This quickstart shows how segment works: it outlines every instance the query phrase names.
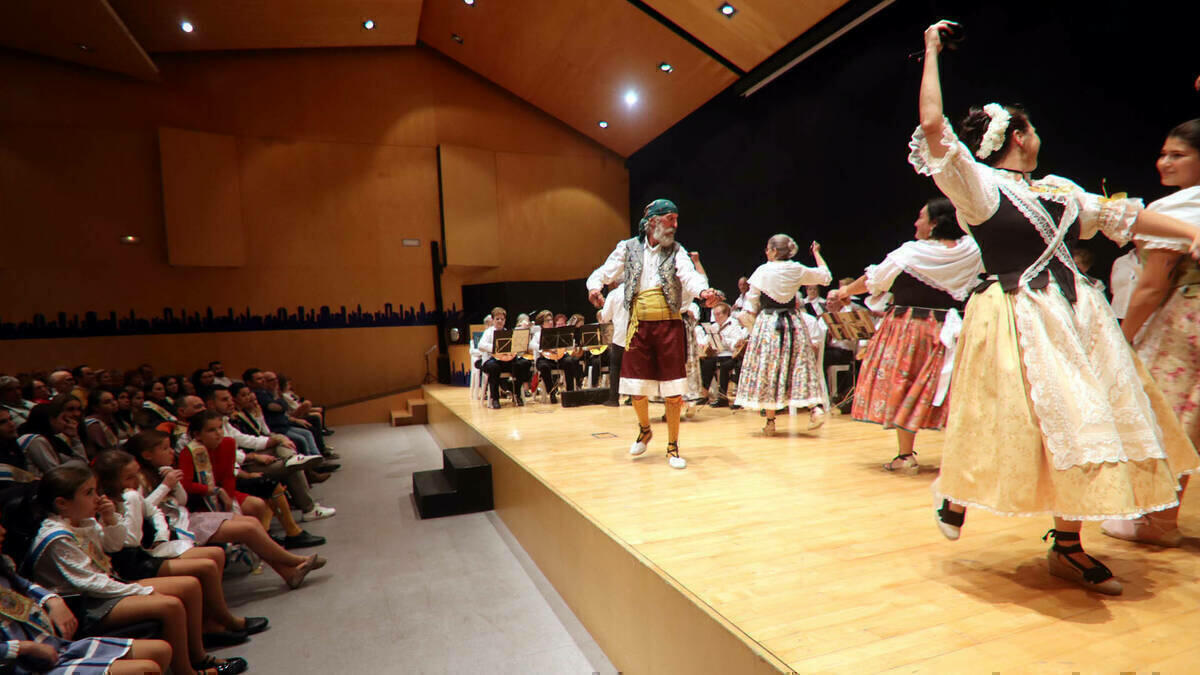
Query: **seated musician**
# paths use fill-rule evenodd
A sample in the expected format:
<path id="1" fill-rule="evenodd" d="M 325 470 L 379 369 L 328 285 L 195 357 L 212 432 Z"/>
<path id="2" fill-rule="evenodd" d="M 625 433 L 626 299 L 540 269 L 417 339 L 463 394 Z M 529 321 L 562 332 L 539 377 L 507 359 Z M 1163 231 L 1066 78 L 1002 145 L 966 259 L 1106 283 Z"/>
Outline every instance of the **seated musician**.
<path id="1" fill-rule="evenodd" d="M 531 340 L 531 348 L 537 356 L 536 365 L 540 377 L 550 395 L 550 403 L 558 403 L 558 388 L 551 371 L 555 368 L 560 368 L 563 372 L 566 390 L 575 391 L 577 381 L 582 375 L 577 349 L 541 349 L 541 340 L 543 333 L 540 333 Z M 534 317 L 543 330 L 555 328 L 555 315 L 548 310 L 543 310 Z"/>
<path id="2" fill-rule="evenodd" d="M 710 385 L 715 371 L 718 377 L 718 387 L 717 394 L 710 405 L 714 407 L 729 406 L 728 388 L 733 372 L 740 366 L 743 348 L 747 337 L 747 330 L 731 317 L 731 307 L 722 301 L 713 308 L 713 323 L 718 339 L 715 340 L 705 331 L 705 345 L 709 354 L 700 360 L 702 386 L 706 388 Z"/>
<path id="3" fill-rule="evenodd" d="M 483 332 L 476 349 L 482 354 L 484 362 L 480 369 L 488 377 L 489 400 L 488 407 L 495 409 L 500 408 L 499 399 L 500 375 L 505 372 L 511 373 L 515 382 L 513 397 L 516 405 L 523 406 L 524 402 L 521 393 L 521 386 L 532 380 L 532 363 L 521 355 L 509 354 L 496 355 L 494 341 L 495 331 L 504 329 L 507 316 L 506 311 L 499 306 L 492 310 L 493 325 Z"/>

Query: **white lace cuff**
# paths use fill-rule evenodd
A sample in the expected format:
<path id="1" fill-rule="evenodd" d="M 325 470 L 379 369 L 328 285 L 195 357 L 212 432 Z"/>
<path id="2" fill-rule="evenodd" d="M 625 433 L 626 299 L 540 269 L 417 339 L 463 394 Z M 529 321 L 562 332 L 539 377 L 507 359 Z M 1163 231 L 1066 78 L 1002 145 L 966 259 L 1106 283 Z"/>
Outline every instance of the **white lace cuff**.
<path id="1" fill-rule="evenodd" d="M 931 176 L 940 173 L 959 151 L 967 151 L 957 138 L 949 121 L 943 118 L 942 137 L 940 141 L 942 145 L 948 151 L 940 158 L 933 157 L 930 153 L 928 141 L 922 128 L 917 126 L 908 145 L 910 149 L 909 162 L 919 174 Z"/>
<path id="2" fill-rule="evenodd" d="M 1081 238 L 1088 238 L 1098 229 L 1119 245 L 1123 245 L 1132 239 L 1132 227 L 1143 209 L 1143 201 L 1137 198 L 1115 199 L 1107 199 L 1096 195 L 1084 193 L 1081 199 L 1081 208 L 1080 219 L 1082 227 Z"/>

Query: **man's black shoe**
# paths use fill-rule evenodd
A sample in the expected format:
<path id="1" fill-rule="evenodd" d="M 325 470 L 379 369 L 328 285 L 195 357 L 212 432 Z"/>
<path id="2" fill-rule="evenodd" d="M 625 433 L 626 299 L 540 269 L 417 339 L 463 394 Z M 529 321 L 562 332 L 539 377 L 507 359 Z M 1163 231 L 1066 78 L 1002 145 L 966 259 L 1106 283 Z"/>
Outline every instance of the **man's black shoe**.
<path id="1" fill-rule="evenodd" d="M 283 543 L 285 549 L 292 549 L 310 547 L 322 545 L 326 543 L 326 538 L 313 535 L 303 530 L 298 535 L 285 537 Z"/>
<path id="2" fill-rule="evenodd" d="M 341 469 L 341 464 L 328 461 L 315 467 L 314 466 L 314 471 L 321 473 L 331 473 Z"/>

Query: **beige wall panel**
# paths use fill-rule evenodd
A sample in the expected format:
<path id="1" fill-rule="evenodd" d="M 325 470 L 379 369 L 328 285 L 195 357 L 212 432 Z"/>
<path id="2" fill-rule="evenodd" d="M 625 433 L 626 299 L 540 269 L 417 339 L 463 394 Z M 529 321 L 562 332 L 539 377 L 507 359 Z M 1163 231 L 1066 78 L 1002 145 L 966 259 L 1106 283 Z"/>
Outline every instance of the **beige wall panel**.
<path id="1" fill-rule="evenodd" d="M 500 243 L 497 199 L 496 152 L 442 144 L 439 148 L 439 160 L 445 252 L 447 265 L 478 266 L 485 267 L 498 265 L 500 260 Z"/>
<path id="2" fill-rule="evenodd" d="M 236 138 L 232 136 L 167 128 L 160 128 L 158 134 L 168 261 L 172 266 L 211 267 L 237 267 L 246 264 L 246 239 L 243 227 Z"/>

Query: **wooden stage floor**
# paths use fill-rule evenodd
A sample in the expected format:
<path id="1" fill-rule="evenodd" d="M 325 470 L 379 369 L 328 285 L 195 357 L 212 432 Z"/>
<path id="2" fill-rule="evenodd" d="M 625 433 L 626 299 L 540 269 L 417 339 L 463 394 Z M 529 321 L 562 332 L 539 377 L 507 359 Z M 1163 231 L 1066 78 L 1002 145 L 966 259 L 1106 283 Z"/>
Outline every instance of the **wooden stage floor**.
<path id="1" fill-rule="evenodd" d="M 665 459 L 666 425 L 656 422 L 650 451 L 634 460 L 626 452 L 637 428 L 632 408 L 587 407 L 568 409 L 544 404 L 490 411 L 471 401 L 465 388 L 427 387 L 426 396 L 437 400 L 611 535 L 652 562 L 659 571 L 778 660 L 797 672 L 1200 672 L 1200 557 L 1200 539 L 1190 535 L 1179 550 L 1145 547 L 1104 537 L 1094 522 L 1084 525 L 1087 550 L 1106 562 L 1125 585 L 1125 595 L 1113 598 L 1087 592 L 1047 575 L 1043 535 L 1051 526 L 1049 519 L 1002 518 L 974 509 L 958 542 L 945 541 L 933 522 L 930 487 L 940 459 L 942 433 L 922 432 L 916 442 L 923 471 L 916 477 L 886 474 L 879 465 L 896 454 L 894 433 L 836 416 L 815 433 L 787 432 L 789 423 L 802 430 L 808 418 L 780 419 L 780 436 L 763 438 L 759 414 L 707 408 L 681 426 L 681 454 L 690 462 L 683 472 L 668 468 Z M 1200 504 L 1194 490 L 1186 497 L 1182 529 L 1200 536 Z M 619 668 L 621 655 L 609 654 Z"/>

